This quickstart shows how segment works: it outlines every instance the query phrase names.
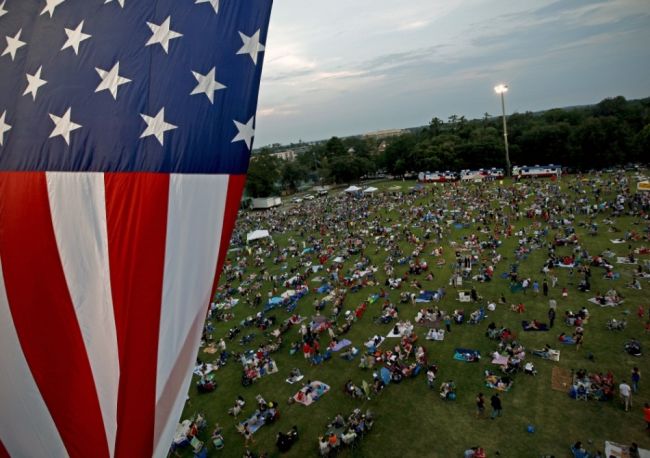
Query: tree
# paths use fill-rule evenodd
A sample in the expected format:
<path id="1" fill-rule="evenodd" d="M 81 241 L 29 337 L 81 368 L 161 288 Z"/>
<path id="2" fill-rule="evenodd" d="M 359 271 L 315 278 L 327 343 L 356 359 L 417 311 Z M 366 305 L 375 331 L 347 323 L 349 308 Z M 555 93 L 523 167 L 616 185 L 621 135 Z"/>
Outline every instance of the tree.
<path id="1" fill-rule="evenodd" d="M 344 156 L 336 157 L 328 162 L 328 175 L 331 180 L 336 183 L 349 183 L 358 179 L 372 171 L 373 165 L 371 161 L 364 157 L 355 156 L 351 154 Z"/>
<path id="2" fill-rule="evenodd" d="M 253 197 L 266 197 L 274 195 L 278 192 L 277 183 L 280 177 L 280 160 L 270 155 L 268 151 L 263 151 L 259 154 L 252 157 L 248 171 L 247 184 L 247 190 L 249 195 Z"/>
<path id="3" fill-rule="evenodd" d="M 337 137 L 333 137 L 327 141 L 325 145 L 325 153 L 328 158 L 331 158 L 345 155 L 347 151 L 341 139 Z"/>
<path id="4" fill-rule="evenodd" d="M 307 178 L 308 172 L 301 164 L 295 161 L 285 161 L 281 171 L 281 181 L 284 188 L 295 192 L 298 188 L 299 184 Z"/>
<path id="5" fill-rule="evenodd" d="M 572 164 L 581 169 L 600 168 L 627 162 L 630 151 L 630 134 L 626 125 L 613 116 L 605 117 L 590 117 L 574 131 L 572 138 L 573 148 Z"/>

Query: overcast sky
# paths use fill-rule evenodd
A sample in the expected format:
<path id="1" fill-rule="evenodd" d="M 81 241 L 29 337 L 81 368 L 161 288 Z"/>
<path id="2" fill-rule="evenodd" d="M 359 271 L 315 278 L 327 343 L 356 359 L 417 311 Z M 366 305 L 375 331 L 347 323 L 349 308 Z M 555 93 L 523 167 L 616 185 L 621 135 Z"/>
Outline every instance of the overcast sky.
<path id="1" fill-rule="evenodd" d="M 326 0 L 275 0 L 268 37 L 256 126 L 256 147 L 276 142 L 305 141 L 362 133 L 374 130 L 425 125 L 435 116 L 445 119 L 453 113 L 471 118 L 500 113 L 500 103 L 493 91 L 495 83 L 504 82 L 511 86 L 506 100 L 508 112 L 523 111 L 592 103 L 609 96 L 621 95 L 631 98 L 650 96 L 650 0 Z"/>

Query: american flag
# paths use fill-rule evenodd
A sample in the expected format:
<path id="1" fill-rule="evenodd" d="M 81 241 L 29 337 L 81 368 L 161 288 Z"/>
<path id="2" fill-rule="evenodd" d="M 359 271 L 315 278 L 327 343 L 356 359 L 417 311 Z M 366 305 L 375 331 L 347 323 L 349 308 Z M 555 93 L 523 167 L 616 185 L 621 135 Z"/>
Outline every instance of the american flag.
<path id="1" fill-rule="evenodd" d="M 0 0 L 0 456 L 46 456 L 137 457 L 166 455 L 184 405 L 207 307 L 223 262 L 238 209 L 254 135 L 256 105 L 272 0 Z"/>

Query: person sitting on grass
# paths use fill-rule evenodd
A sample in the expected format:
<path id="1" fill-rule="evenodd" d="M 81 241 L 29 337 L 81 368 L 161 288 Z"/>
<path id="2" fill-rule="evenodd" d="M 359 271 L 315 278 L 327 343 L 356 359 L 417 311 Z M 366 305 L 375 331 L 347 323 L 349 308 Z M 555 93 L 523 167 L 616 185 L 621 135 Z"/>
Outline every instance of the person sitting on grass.
<path id="1" fill-rule="evenodd" d="M 324 457 L 329 455 L 330 449 L 330 447 L 327 438 L 320 436 L 318 440 L 319 442 L 319 449 L 320 455 Z"/>
<path id="2" fill-rule="evenodd" d="M 534 377 L 537 373 L 537 372 L 532 362 L 527 362 L 524 367 L 524 373 L 528 375 L 533 375 Z"/>
<path id="3" fill-rule="evenodd" d="M 456 385 L 451 379 L 441 384 L 440 391 L 440 398 L 447 400 L 456 400 Z"/>
<path id="4" fill-rule="evenodd" d="M 531 321 L 524 327 L 525 329 L 526 330 L 539 330 L 541 326 L 541 323 L 537 320 L 535 319 Z"/>
<path id="5" fill-rule="evenodd" d="M 571 450 L 573 454 L 574 458 L 589 458 L 589 455 L 582 445 L 581 441 L 577 441 L 576 443 L 572 445 Z"/>
<path id="6" fill-rule="evenodd" d="M 558 338 L 558 339 L 561 343 L 568 344 L 573 344 L 575 343 L 575 339 L 571 336 L 566 335 L 566 333 L 561 333 Z"/>
<path id="7" fill-rule="evenodd" d="M 344 432 L 341 436 L 341 440 L 343 444 L 347 445 L 351 445 L 357 437 L 357 433 L 352 429 L 348 429 L 348 430 Z"/>
<path id="8" fill-rule="evenodd" d="M 520 303 L 511 305 L 511 311 L 518 313 L 525 313 L 526 309 L 524 304 L 521 301 Z"/>

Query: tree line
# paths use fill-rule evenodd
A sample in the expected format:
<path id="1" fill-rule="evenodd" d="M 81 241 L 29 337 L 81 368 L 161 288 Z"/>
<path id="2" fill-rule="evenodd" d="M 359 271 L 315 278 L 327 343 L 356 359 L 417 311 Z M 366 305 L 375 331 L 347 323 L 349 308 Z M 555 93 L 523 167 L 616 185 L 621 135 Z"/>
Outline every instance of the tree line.
<path id="1" fill-rule="evenodd" d="M 481 119 L 468 120 L 463 116 L 450 116 L 446 122 L 434 117 L 428 126 L 387 139 L 352 137 L 342 139 L 335 137 L 314 146 L 297 157 L 295 161 L 283 161 L 271 155 L 271 150 L 264 148 L 252 158 L 248 174 L 247 193 L 253 197 L 273 195 L 286 191 L 295 191 L 304 183 L 348 183 L 381 171 L 397 176 L 424 171 L 474 169 L 496 167 L 505 168 L 505 160 L 501 117 L 487 114 Z M 557 164 L 579 170 L 595 169 L 628 163 L 647 162 L 650 155 L 650 98 L 629 101 L 621 96 L 606 99 L 593 106 L 557 109 L 536 113 L 515 113 L 508 116 L 508 134 L 511 163 L 515 165 Z"/>

